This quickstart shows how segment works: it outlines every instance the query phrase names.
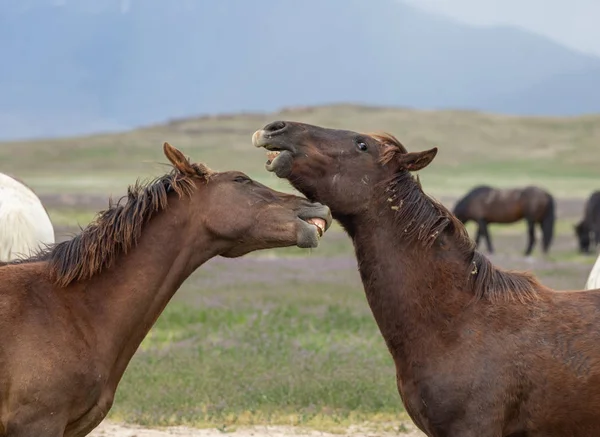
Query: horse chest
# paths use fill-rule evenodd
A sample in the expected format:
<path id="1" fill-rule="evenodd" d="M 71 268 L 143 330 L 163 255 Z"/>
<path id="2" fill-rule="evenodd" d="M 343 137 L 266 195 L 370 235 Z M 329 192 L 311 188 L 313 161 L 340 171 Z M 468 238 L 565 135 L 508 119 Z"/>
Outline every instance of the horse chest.
<path id="1" fill-rule="evenodd" d="M 81 416 L 68 424 L 63 437 L 82 437 L 87 435 L 102 422 L 111 408 L 114 400 L 114 390 L 104 389 L 93 405 Z"/>
<path id="2" fill-rule="evenodd" d="M 466 415 L 465 402 L 467 397 L 462 392 L 461 387 L 445 381 L 435 379 L 424 381 L 409 380 L 405 381 L 398 380 L 398 389 L 406 410 L 416 424 L 429 435 L 437 437 L 446 435 L 446 430 L 454 423 L 462 419 Z"/>

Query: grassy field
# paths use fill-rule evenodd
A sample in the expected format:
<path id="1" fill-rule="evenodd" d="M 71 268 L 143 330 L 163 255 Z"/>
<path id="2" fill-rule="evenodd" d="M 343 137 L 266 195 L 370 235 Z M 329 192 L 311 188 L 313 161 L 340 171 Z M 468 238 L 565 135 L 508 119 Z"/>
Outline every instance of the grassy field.
<path id="1" fill-rule="evenodd" d="M 179 424 L 218 427 L 224 431 L 241 424 L 297 424 L 331 430 L 366 421 L 401 432 L 406 416 L 395 388 L 395 368 L 365 301 L 350 241 L 336 225 L 325 235 L 320 248 L 308 252 L 293 248 L 259 252 L 237 260 L 214 259 L 197 271 L 183 286 L 142 345 L 128 369 L 118 391 L 110 418 L 147 425 Z M 536 250 L 533 260 L 526 260 L 521 254 L 525 244 L 525 224 L 491 227 L 497 253 L 491 258 L 502 267 L 533 270 L 545 283 L 558 289 L 582 288 L 594 258 L 578 255 L 572 227 L 582 213 L 582 201 L 592 190 L 600 188 L 600 116 L 565 119 L 530 119 L 461 112 L 430 112 L 338 106 L 300 109 L 279 114 L 227 116 L 178 121 L 122 134 L 47 141 L 0 144 L 0 171 L 16 175 L 42 194 L 61 240 L 88 223 L 96 211 L 106 207 L 108 195 L 118 196 L 138 177 L 156 176 L 164 172 L 161 144 L 166 140 L 215 169 L 240 169 L 276 188 L 288 189 L 287 185 L 264 171 L 264 154 L 250 145 L 251 132 L 278 118 L 367 131 L 388 131 L 398 136 L 412 151 L 436 145 L 441 148 L 434 164 L 420 175 L 425 190 L 452 206 L 455 197 L 479 182 L 511 187 L 533 182 L 548 188 L 559 198 L 557 234 L 551 255 L 543 258 Z"/>

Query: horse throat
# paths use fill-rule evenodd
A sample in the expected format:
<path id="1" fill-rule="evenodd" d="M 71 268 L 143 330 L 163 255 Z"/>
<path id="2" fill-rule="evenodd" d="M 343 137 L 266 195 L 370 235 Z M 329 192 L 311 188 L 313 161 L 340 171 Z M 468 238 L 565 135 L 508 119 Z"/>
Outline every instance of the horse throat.
<path id="1" fill-rule="evenodd" d="M 457 306 L 464 307 L 472 300 L 472 296 L 453 287 L 453 279 L 466 278 L 464 274 L 468 268 L 468 263 L 456 260 L 453 250 L 440 249 L 438 245 L 426 246 L 421 240 L 404 239 L 391 215 L 372 207 L 371 212 L 357 217 L 350 226 L 353 230 L 352 236 L 361 277 L 368 302 L 381 333 L 397 365 L 401 362 L 418 363 L 427 342 L 434 348 L 436 342 L 447 333 Z M 452 236 L 444 236 L 452 245 Z"/>

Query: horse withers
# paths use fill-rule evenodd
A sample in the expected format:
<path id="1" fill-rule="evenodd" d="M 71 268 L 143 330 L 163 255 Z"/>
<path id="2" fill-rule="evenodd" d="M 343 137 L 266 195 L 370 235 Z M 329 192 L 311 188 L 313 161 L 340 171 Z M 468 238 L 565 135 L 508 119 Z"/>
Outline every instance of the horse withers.
<path id="1" fill-rule="evenodd" d="M 494 252 L 490 234 L 488 224 L 495 223 L 509 224 L 525 219 L 527 223 L 528 233 L 528 240 L 525 252 L 526 257 L 530 255 L 536 242 L 535 225 L 539 224 L 542 231 L 542 248 L 544 253 L 548 253 L 553 239 L 555 220 L 555 201 L 552 195 L 547 191 L 535 186 L 528 186 L 524 188 L 500 189 L 484 185 L 475 187 L 457 202 L 452 213 L 465 225 L 470 219 L 477 223 L 478 227 L 475 240 L 477 247 L 482 237 L 485 239 L 489 254 Z"/>
<path id="2" fill-rule="evenodd" d="M 27 258 L 47 246 L 55 242 L 54 228 L 46 210 L 32 189 L 10 176 L 0 173 L 0 262 L 8 262 L 22 257 Z"/>

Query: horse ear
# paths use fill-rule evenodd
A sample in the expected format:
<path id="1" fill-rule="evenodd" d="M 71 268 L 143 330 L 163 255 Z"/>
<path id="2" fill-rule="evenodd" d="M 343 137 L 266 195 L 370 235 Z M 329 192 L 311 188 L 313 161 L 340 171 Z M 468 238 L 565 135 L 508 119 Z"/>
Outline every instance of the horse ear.
<path id="1" fill-rule="evenodd" d="M 432 148 L 432 149 L 420 152 L 411 152 L 403 154 L 398 155 L 396 159 L 400 168 L 405 170 L 412 171 L 418 171 L 424 168 L 429 165 L 436 155 L 438 150 L 437 147 Z"/>
<path id="2" fill-rule="evenodd" d="M 189 161 L 183 154 L 183 153 L 176 148 L 171 145 L 166 141 L 163 146 L 164 153 L 167 158 L 176 169 L 181 172 L 185 174 L 190 174 L 195 173 L 193 168 Z"/>
<path id="3" fill-rule="evenodd" d="M 198 176 L 206 178 L 213 172 L 205 165 L 200 163 L 192 164 L 181 151 L 171 145 L 167 141 L 163 145 L 164 154 L 174 167 L 180 172 L 188 176 Z"/>

